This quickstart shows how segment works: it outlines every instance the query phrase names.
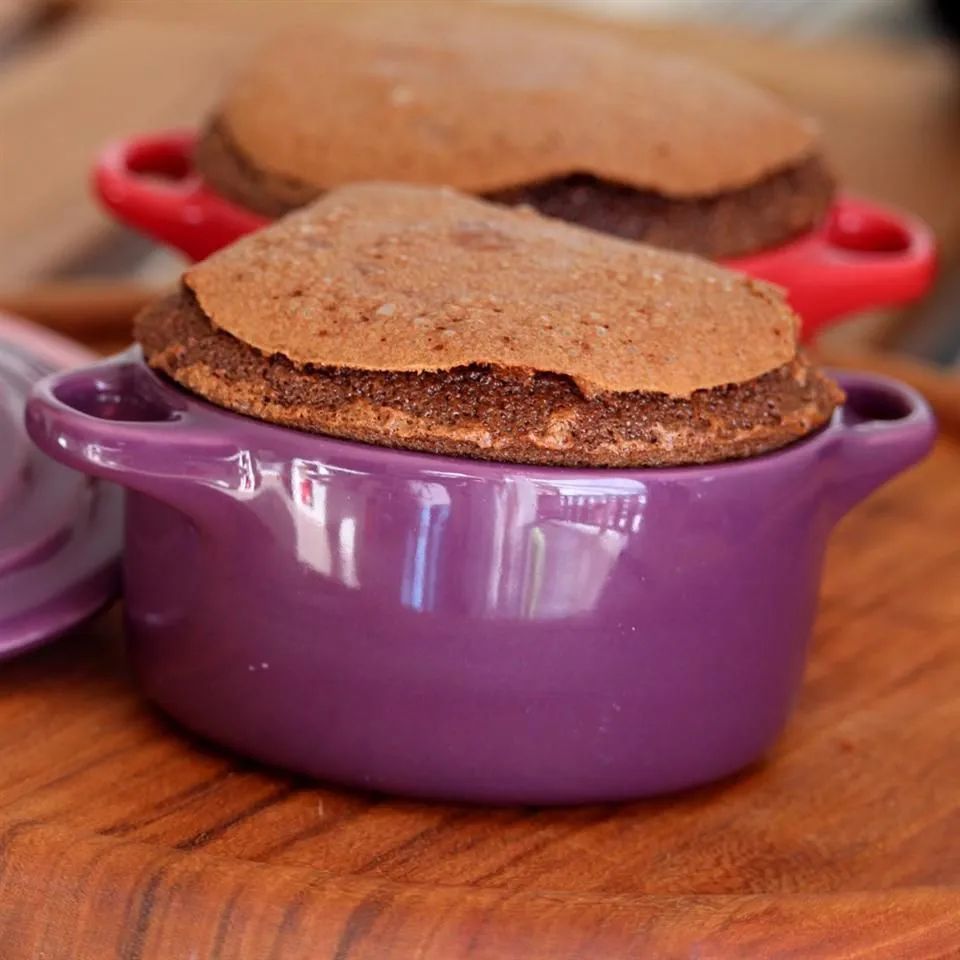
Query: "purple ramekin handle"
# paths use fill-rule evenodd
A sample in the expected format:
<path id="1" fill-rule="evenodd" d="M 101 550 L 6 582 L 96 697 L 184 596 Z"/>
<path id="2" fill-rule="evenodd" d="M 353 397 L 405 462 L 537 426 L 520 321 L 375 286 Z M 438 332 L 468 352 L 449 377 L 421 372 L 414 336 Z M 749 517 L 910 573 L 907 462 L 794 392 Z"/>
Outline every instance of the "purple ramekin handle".
<path id="1" fill-rule="evenodd" d="M 877 374 L 841 371 L 833 374 L 848 396 L 839 416 L 839 446 L 838 505 L 844 512 L 863 499 L 889 479 L 923 459 L 932 448 L 937 432 L 935 414 L 920 393 L 902 382 Z"/>
<path id="2" fill-rule="evenodd" d="M 26 427 L 32 439 L 48 456 L 83 472 L 173 502 L 179 501 L 178 491 L 210 485 L 231 488 L 237 486 L 238 448 L 212 427 L 207 428 L 194 412 L 171 402 L 169 391 L 161 391 L 137 348 L 97 364 L 47 377 L 35 385 L 26 407 Z"/>

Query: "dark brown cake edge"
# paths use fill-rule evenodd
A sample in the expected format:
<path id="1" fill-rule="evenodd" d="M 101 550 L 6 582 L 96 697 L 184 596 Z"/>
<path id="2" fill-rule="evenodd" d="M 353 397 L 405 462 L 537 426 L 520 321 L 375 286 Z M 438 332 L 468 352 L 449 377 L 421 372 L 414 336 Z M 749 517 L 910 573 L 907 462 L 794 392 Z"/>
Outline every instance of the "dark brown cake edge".
<path id="1" fill-rule="evenodd" d="M 604 393 L 586 398 L 569 377 L 538 372 L 469 367 L 437 372 L 414 373 L 322 367 L 299 368 L 281 355 L 269 357 L 212 325 L 190 292 L 182 290 L 145 309 L 136 319 L 135 332 L 150 366 L 213 403 L 233 411 L 287 427 L 383 446 L 506 462 L 583 467 L 652 467 L 714 462 L 747 457 L 775 450 L 812 432 L 826 422 L 843 393 L 802 357 L 749 382 L 698 391 L 685 400 L 652 393 Z"/>
<path id="2" fill-rule="evenodd" d="M 833 200 L 834 182 L 822 158 L 815 154 L 783 168 L 744 188 L 699 198 L 679 199 L 600 179 L 584 172 L 482 194 L 484 199 L 506 205 L 529 205 L 543 214 L 623 238 L 718 259 L 735 257 L 774 247 L 812 228 L 824 217 Z M 278 217 L 317 198 L 324 190 L 298 180 L 264 172 L 234 141 L 222 122 L 215 118 L 198 138 L 194 161 L 198 172 L 215 191 L 250 210 L 269 217 Z"/>

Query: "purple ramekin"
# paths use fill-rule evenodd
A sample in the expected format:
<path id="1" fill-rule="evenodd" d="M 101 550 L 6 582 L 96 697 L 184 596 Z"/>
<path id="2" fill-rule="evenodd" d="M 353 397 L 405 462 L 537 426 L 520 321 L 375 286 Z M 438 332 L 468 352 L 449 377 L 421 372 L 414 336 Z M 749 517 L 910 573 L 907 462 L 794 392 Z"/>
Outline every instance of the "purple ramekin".
<path id="1" fill-rule="evenodd" d="M 331 781 L 387 792 L 467 801 L 543 804 L 620 800 L 684 788 L 735 772 L 762 757 L 782 730 L 801 680 L 828 533 L 848 508 L 929 451 L 935 432 L 934 417 L 918 393 L 895 381 L 859 374 L 840 375 L 849 400 L 823 430 L 777 453 L 736 462 L 695 467 L 633 470 L 524 467 L 398 451 L 307 434 L 231 414 L 186 394 L 151 373 L 136 350 L 99 365 L 49 378 L 38 386 L 27 410 L 29 432 L 43 450 L 67 464 L 129 488 L 124 569 L 130 657 L 147 696 L 198 734 L 262 760 Z"/>

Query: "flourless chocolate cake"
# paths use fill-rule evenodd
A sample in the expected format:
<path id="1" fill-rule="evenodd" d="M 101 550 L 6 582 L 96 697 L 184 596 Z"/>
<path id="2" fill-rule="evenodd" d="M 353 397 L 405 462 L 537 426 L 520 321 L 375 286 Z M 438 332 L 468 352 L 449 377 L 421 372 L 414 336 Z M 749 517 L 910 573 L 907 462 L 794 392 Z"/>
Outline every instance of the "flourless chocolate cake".
<path id="1" fill-rule="evenodd" d="M 553 19 L 537 22 L 493 9 L 360 5 L 356 14 L 325 17 L 267 45 L 237 77 L 200 138 L 195 160 L 200 173 L 217 192 L 258 213 L 275 217 L 308 203 L 329 190 L 354 181 L 379 180 L 450 186 L 500 203 L 529 205 L 548 215 L 626 238 L 718 258 L 739 256 L 778 245 L 816 225 L 830 206 L 834 187 L 813 126 L 769 94 L 729 74 L 688 59 L 652 52 L 611 32 Z"/>
<path id="2" fill-rule="evenodd" d="M 149 364 L 217 405 L 284 426 L 386 446 L 520 463 L 605 467 L 677 466 L 746 457 L 777 449 L 823 425 L 843 395 L 797 351 L 798 321 L 777 289 L 692 257 L 611 238 L 522 209 L 511 210 L 446 189 L 374 183 L 344 187 L 187 270 L 180 290 L 139 315 L 135 330 Z"/>

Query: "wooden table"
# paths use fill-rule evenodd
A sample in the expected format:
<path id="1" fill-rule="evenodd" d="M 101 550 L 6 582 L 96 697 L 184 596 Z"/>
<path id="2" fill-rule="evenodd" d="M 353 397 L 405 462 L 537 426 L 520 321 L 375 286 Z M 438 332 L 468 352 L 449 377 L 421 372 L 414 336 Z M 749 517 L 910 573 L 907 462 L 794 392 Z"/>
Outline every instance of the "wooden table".
<path id="1" fill-rule="evenodd" d="M 394 800 L 317 786 L 220 753 L 184 734 L 141 700 L 123 665 L 119 611 L 114 609 L 59 643 L 0 669 L 0 956 L 3 960 L 215 957 L 353 960 L 483 958 L 620 960 L 625 957 L 774 958 L 955 958 L 960 938 L 960 659 L 957 655 L 960 563 L 960 408 L 957 384 L 920 371 L 913 375 L 943 409 L 945 430 L 932 458 L 861 505 L 840 527 L 831 546 L 810 666 L 795 718 L 767 764 L 726 782 L 677 796 L 631 804 L 567 809 L 487 809 Z"/>

